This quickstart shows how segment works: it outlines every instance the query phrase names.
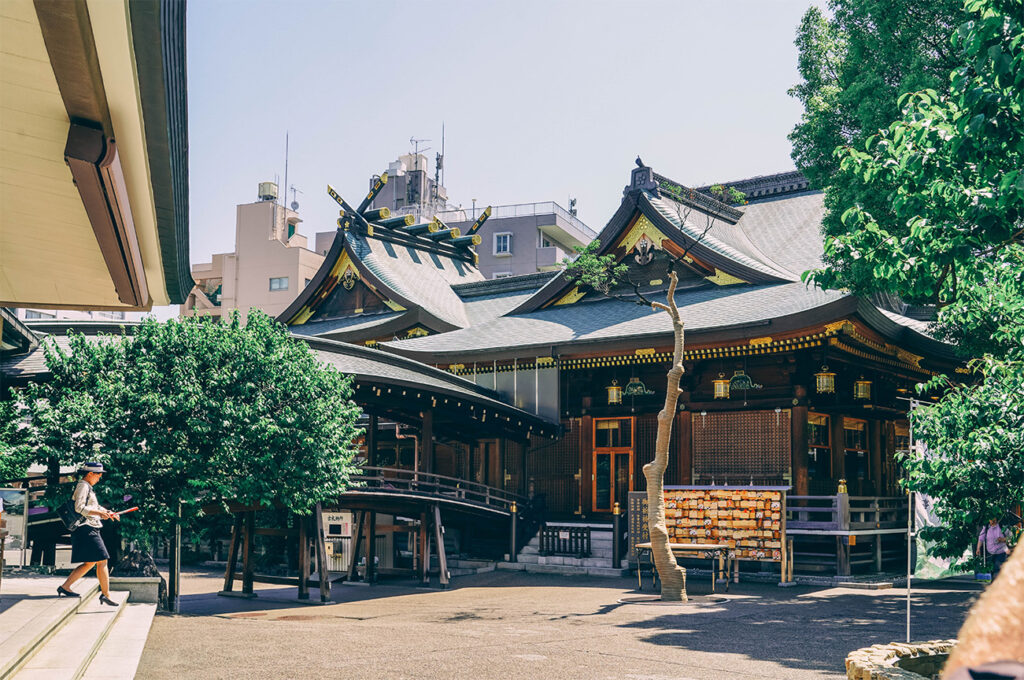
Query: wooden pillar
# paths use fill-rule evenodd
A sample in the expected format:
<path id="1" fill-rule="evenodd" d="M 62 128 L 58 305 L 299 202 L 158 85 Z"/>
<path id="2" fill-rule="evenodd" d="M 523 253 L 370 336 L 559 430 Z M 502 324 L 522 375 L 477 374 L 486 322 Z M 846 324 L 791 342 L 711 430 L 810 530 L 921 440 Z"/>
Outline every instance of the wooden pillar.
<path id="1" fill-rule="evenodd" d="M 375 544 L 376 534 L 375 530 L 376 522 L 376 511 L 369 511 L 367 522 L 366 560 L 365 579 L 367 583 L 373 583 L 376 581 L 375 560 Z"/>
<path id="2" fill-rule="evenodd" d="M 373 467 L 378 466 L 377 445 L 377 437 L 378 417 L 370 413 L 368 426 L 365 435 L 365 441 L 367 449 L 367 465 Z"/>
<path id="3" fill-rule="evenodd" d="M 348 577 L 348 582 L 355 582 L 357 575 L 357 569 L 366 514 L 366 511 L 359 511 L 358 519 L 356 522 L 356 533 L 352 540 L 350 555 L 350 563 Z"/>
<path id="4" fill-rule="evenodd" d="M 530 444 L 528 438 L 526 442 L 520 443 L 520 477 L 518 489 L 518 493 L 523 496 L 528 496 L 528 451 Z"/>
<path id="5" fill-rule="evenodd" d="M 693 462 L 692 439 L 692 414 L 688 411 L 681 411 L 677 417 L 677 428 L 678 454 L 676 484 L 687 485 L 692 483 L 692 468 Z"/>
<path id="6" fill-rule="evenodd" d="M 330 602 L 330 585 L 326 555 L 325 537 L 323 523 L 322 507 L 319 502 L 315 507 L 313 524 L 315 532 L 314 537 L 318 567 L 320 593 L 321 603 Z"/>
<path id="7" fill-rule="evenodd" d="M 298 599 L 303 600 L 309 599 L 308 579 L 310 574 L 309 565 L 309 545 L 307 528 L 310 520 L 306 517 L 296 515 L 296 521 L 298 528 L 298 570 L 299 576 Z"/>
<path id="8" fill-rule="evenodd" d="M 253 594 L 253 587 L 254 565 L 252 557 L 252 546 L 255 529 L 255 511 L 247 511 L 245 517 L 243 551 L 243 569 L 242 592 L 245 594 Z"/>
<path id="9" fill-rule="evenodd" d="M 869 477 L 871 485 L 871 495 L 879 496 L 883 495 L 882 470 L 882 455 L 884 443 L 882 428 L 883 422 L 875 420 L 869 420 L 870 452 L 870 462 Z"/>
<path id="10" fill-rule="evenodd" d="M 841 478 L 845 478 L 845 437 L 843 425 L 843 417 L 839 415 L 830 415 L 831 444 L 832 464 L 832 481 L 836 482 Z"/>
<path id="11" fill-rule="evenodd" d="M 580 514 L 584 516 L 590 514 L 592 509 L 593 472 L 593 419 L 590 415 L 581 417 L 580 446 L 580 464 L 579 503 Z"/>
<path id="12" fill-rule="evenodd" d="M 474 482 L 475 481 L 482 484 L 486 483 L 487 459 L 487 443 L 478 441 L 474 446 L 477 456 L 477 462 Z"/>
<path id="13" fill-rule="evenodd" d="M 807 432 L 808 420 L 808 406 L 799 404 L 791 409 L 791 470 L 793 490 L 793 495 L 808 495 L 809 491 L 808 470 L 808 457 L 809 453 Z M 797 390 L 804 390 L 798 386 Z"/>
<path id="14" fill-rule="evenodd" d="M 429 585 L 429 544 L 428 517 L 425 512 L 420 515 L 419 545 L 420 565 L 420 577 L 422 585 Z"/>
<path id="15" fill-rule="evenodd" d="M 422 426 L 421 467 L 423 472 L 431 473 L 435 473 L 434 447 L 433 426 L 433 409 L 427 409 L 423 413 Z"/>
<path id="16" fill-rule="evenodd" d="M 237 514 L 234 519 L 229 550 L 225 572 L 223 592 L 230 593 L 233 589 L 234 577 L 236 570 L 239 551 L 243 529 L 243 523 L 244 519 L 242 514 Z"/>

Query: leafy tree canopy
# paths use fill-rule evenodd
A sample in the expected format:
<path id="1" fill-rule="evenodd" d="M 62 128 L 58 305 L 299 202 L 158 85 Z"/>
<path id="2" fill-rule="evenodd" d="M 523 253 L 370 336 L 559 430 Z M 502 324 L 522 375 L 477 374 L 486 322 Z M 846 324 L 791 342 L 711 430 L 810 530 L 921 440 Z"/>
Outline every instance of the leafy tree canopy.
<path id="1" fill-rule="evenodd" d="M 890 292 L 912 302 L 932 302 L 940 306 L 936 329 L 968 356 L 985 356 L 972 363 L 979 381 L 950 389 L 938 403 L 915 410 L 913 419 L 917 435 L 929 445 L 929 456 L 912 455 L 904 461 L 912 488 L 934 495 L 936 512 L 948 525 L 935 533 L 941 554 L 958 557 L 972 543 L 978 523 L 993 514 L 1005 515 L 1024 495 L 1024 392 L 1020 381 L 1024 371 L 1024 87 L 1024 2 L 1020 0 L 968 0 L 964 6 L 969 18 L 954 31 L 951 42 L 956 65 L 948 77 L 949 88 L 928 89 L 901 96 L 902 115 L 864 143 L 842 146 L 835 151 L 839 166 L 825 195 L 828 207 L 841 218 L 826 225 L 826 269 L 805 274 L 805 278 L 829 288 L 849 288 L 859 293 Z M 929 386 L 949 383 L 940 375 Z"/>
<path id="2" fill-rule="evenodd" d="M 118 496 L 129 494 L 142 511 L 125 516 L 124 527 L 129 536 L 140 537 L 165 530 L 172 524 L 177 503 L 181 500 L 184 526 L 192 526 L 206 503 L 231 500 L 249 504 L 278 504 L 300 514 L 344 491 L 353 467 L 358 409 L 351 401 L 351 379 L 320 363 L 305 345 L 267 315 L 253 311 L 244 326 L 236 312 L 225 324 L 197 318 L 161 323 L 147 319 L 131 337 L 90 342 L 80 335 L 72 336 L 69 352 L 48 345 L 45 356 L 53 378 L 18 391 L 13 401 L 0 407 L 15 415 L 16 426 L 0 431 L 0 444 L 13 459 L 46 462 L 52 459 L 66 465 L 99 458 L 111 469 L 101 484 L 107 507 L 119 507 Z"/>

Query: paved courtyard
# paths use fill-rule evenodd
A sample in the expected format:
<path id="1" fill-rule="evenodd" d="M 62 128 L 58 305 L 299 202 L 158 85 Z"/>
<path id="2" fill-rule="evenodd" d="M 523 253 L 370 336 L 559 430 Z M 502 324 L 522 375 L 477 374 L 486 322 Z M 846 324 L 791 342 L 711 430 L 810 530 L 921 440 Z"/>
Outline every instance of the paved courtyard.
<path id="1" fill-rule="evenodd" d="M 619 598 L 636 594 L 631 579 L 582 579 L 502 571 L 455 579 L 455 588 L 445 591 L 419 589 L 409 584 L 334 587 L 335 605 L 296 605 L 293 589 L 259 586 L 260 599 L 249 601 L 215 596 L 221 580 L 213 573 L 189 572 L 183 582 L 183 616 L 159 615 L 155 620 L 137 675 L 142 679 L 183 678 L 578 678 L 646 680 L 715 680 L 729 678 L 841 678 L 845 653 L 857 647 L 903 639 L 905 591 L 799 587 L 782 589 L 770 584 L 740 583 L 720 602 L 679 605 L 622 605 Z M 916 591 L 913 601 L 915 640 L 954 637 L 978 591 L 972 584 L 952 584 Z M 694 594 L 707 593 L 707 583 L 691 583 Z"/>

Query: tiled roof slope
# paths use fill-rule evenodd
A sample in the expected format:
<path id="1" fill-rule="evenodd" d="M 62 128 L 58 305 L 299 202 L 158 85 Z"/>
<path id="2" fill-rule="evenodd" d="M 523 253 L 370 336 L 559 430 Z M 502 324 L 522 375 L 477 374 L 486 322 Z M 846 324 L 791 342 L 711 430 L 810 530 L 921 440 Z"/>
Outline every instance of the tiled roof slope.
<path id="1" fill-rule="evenodd" d="M 544 347 L 557 344 L 598 342 L 647 336 L 662 336 L 672 333 L 671 320 L 664 312 L 618 300 L 600 300 L 595 302 L 551 307 L 527 314 L 500 317 L 470 328 L 437 335 L 386 343 L 387 347 L 410 354 L 427 353 L 434 355 L 469 353 L 510 348 Z M 719 327 L 748 324 L 774 320 L 844 299 L 848 295 L 805 287 L 801 282 L 756 286 L 712 286 L 677 294 L 676 300 L 690 333 Z"/>
<path id="2" fill-rule="evenodd" d="M 768 199 L 740 207 L 744 214 L 737 225 L 762 258 L 775 268 L 788 273 L 792 280 L 797 280 L 804 271 L 822 267 L 823 241 L 821 226 L 825 211 L 822 192 L 805 192 L 781 198 Z"/>

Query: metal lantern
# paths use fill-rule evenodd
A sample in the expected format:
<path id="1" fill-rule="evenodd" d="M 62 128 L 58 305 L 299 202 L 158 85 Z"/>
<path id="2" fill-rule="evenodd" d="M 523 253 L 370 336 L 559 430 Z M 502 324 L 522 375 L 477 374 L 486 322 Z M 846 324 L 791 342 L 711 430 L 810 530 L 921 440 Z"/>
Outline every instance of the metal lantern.
<path id="1" fill-rule="evenodd" d="M 829 371 L 828 365 L 823 365 L 820 372 L 815 374 L 816 382 L 816 389 L 819 394 L 835 394 L 835 373 Z"/>
<path id="2" fill-rule="evenodd" d="M 608 405 L 617 405 L 622 403 L 623 390 L 621 386 L 618 385 L 617 380 L 613 379 L 611 385 L 606 388 L 608 393 Z"/>
<path id="3" fill-rule="evenodd" d="M 871 390 L 872 382 L 861 377 L 861 378 L 854 382 L 854 389 L 853 393 L 854 399 L 861 400 L 869 400 L 871 397 Z"/>
<path id="4" fill-rule="evenodd" d="M 724 373 L 719 373 L 719 379 L 713 380 L 714 390 L 714 399 L 728 399 L 730 396 L 730 380 L 725 378 Z"/>

